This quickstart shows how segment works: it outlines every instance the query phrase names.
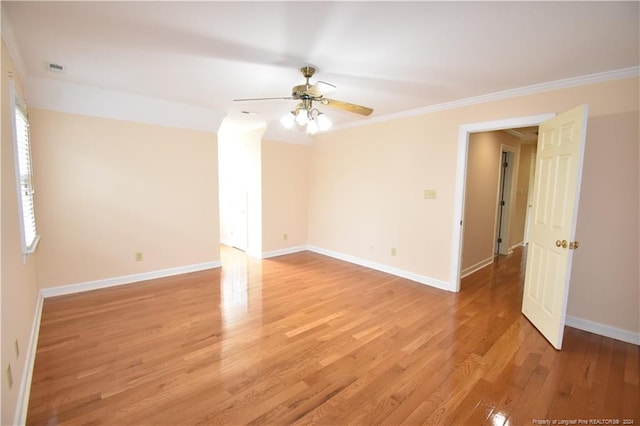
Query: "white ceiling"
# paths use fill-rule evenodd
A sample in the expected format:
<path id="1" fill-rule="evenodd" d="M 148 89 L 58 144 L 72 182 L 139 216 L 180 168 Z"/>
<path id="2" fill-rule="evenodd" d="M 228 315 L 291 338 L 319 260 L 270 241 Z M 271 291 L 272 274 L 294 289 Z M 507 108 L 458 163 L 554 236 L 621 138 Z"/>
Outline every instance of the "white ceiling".
<path id="1" fill-rule="evenodd" d="M 267 135 L 282 132 L 276 120 L 296 105 L 295 101 L 232 102 L 234 98 L 288 96 L 293 85 L 304 83 L 298 68 L 309 63 L 319 68 L 315 78 L 338 86 L 328 97 L 373 107 L 375 117 L 521 87 L 639 65 L 639 2 L 222 2 L 14 2 L 2 0 L 2 8 L 11 26 L 27 77 L 55 79 L 189 104 L 227 113 L 244 110 L 261 114 L 269 124 Z M 337 124 L 363 119 L 359 116 L 321 107 Z M 44 69 L 48 60 L 65 66 L 64 74 L 51 74 Z"/>

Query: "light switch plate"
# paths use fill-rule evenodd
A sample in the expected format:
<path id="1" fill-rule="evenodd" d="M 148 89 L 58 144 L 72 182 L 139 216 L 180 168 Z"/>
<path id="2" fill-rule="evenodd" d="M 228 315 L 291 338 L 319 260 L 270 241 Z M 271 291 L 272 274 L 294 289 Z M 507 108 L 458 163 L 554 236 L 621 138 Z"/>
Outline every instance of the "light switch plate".
<path id="1" fill-rule="evenodd" d="M 437 197 L 437 191 L 434 189 L 425 189 L 424 192 L 424 199 L 436 199 Z"/>

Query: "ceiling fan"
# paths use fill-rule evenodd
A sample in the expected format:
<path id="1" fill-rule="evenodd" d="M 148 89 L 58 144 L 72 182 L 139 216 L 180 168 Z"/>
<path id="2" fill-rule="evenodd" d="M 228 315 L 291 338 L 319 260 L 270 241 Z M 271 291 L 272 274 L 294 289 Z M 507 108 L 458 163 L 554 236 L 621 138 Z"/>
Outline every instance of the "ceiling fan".
<path id="1" fill-rule="evenodd" d="M 336 88 L 335 85 L 321 81 L 311 84 L 309 80 L 315 74 L 316 70 L 313 66 L 306 66 L 301 68 L 301 72 L 306 81 L 304 84 L 293 86 L 291 96 L 285 97 L 252 98 L 238 99 L 233 100 L 238 102 L 245 101 L 278 100 L 299 100 L 300 102 L 295 109 L 286 115 L 281 121 L 285 127 L 291 128 L 295 122 L 301 126 L 308 125 L 307 129 L 308 133 L 315 133 L 319 130 L 325 130 L 331 125 L 327 118 L 319 111 L 312 106 L 314 102 L 345 111 L 366 116 L 370 115 L 374 110 L 368 107 L 324 97 L 324 94 Z"/>

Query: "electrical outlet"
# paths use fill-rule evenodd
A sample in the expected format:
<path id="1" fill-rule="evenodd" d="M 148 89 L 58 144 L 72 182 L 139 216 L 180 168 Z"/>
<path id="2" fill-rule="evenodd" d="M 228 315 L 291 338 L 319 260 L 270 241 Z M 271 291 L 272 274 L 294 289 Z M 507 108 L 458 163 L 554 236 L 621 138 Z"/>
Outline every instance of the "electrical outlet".
<path id="1" fill-rule="evenodd" d="M 6 374 L 8 386 L 9 389 L 11 389 L 13 384 L 13 379 L 12 375 L 11 366 L 9 363 L 6 369 Z"/>
<path id="2" fill-rule="evenodd" d="M 143 261 L 143 253 L 141 252 L 136 252 L 135 255 L 135 260 L 136 262 Z"/>
<path id="3" fill-rule="evenodd" d="M 287 240 L 288 239 L 288 235 L 289 234 L 285 233 L 283 235 L 283 240 Z"/>
<path id="4" fill-rule="evenodd" d="M 397 253 L 396 248 L 391 248 L 391 256 L 396 256 Z"/>
<path id="5" fill-rule="evenodd" d="M 14 343 L 15 353 L 16 359 L 18 359 L 20 354 L 19 343 L 17 338 Z"/>
<path id="6" fill-rule="evenodd" d="M 424 191 L 424 199 L 436 199 L 437 197 L 437 191 L 434 189 L 427 189 L 425 190 Z"/>

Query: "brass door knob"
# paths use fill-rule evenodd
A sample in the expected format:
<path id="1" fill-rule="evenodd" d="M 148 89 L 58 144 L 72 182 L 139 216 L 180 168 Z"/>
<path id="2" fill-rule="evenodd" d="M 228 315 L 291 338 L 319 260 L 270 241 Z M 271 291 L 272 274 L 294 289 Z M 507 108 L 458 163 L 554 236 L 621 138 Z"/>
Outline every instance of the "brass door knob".
<path id="1" fill-rule="evenodd" d="M 569 243 L 569 248 L 575 250 L 577 250 L 579 247 L 580 243 L 578 241 L 574 241 Z"/>
<path id="2" fill-rule="evenodd" d="M 567 248 L 569 244 L 568 243 L 566 240 L 557 240 L 555 244 L 556 244 L 556 248 L 557 247 Z"/>

